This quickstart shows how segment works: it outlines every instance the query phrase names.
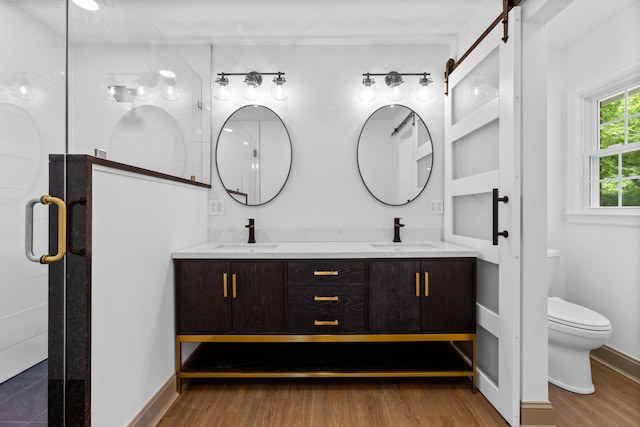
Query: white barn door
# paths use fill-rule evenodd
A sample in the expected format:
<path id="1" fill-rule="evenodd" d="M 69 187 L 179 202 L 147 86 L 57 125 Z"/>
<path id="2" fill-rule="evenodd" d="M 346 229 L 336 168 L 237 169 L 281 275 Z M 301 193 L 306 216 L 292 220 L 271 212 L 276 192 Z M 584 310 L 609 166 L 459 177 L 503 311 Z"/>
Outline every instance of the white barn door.
<path id="1" fill-rule="evenodd" d="M 449 76 L 449 95 L 445 97 L 445 207 L 444 228 L 445 240 L 476 249 L 479 253 L 477 277 L 478 388 L 512 426 L 519 425 L 520 367 L 520 291 L 521 287 L 520 248 L 520 198 L 521 141 L 520 130 L 520 91 L 521 59 L 520 7 L 514 7 L 509 14 L 508 42 L 503 42 L 503 25 L 497 25 L 487 36 Z"/>

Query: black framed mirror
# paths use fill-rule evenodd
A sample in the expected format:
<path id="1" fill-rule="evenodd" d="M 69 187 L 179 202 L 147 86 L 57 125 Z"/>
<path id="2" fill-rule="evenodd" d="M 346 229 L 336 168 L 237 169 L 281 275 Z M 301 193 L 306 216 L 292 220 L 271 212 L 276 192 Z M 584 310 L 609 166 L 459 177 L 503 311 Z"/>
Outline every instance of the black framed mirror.
<path id="1" fill-rule="evenodd" d="M 250 206 L 258 206 L 270 202 L 282 191 L 290 173 L 292 161 L 292 145 L 288 131 L 280 117 L 269 108 L 259 105 L 248 105 L 237 110 L 226 120 L 219 134 L 216 149 L 216 165 L 219 177 L 227 193 L 239 203 Z"/>
<path id="2" fill-rule="evenodd" d="M 433 146 L 430 133 L 422 118 L 414 111 L 406 106 L 393 104 L 381 107 L 370 115 L 360 133 L 357 150 L 357 157 L 359 173 L 367 190 L 378 200 L 386 205 L 399 206 L 409 203 L 414 200 L 422 193 L 430 178 L 433 164 Z"/>

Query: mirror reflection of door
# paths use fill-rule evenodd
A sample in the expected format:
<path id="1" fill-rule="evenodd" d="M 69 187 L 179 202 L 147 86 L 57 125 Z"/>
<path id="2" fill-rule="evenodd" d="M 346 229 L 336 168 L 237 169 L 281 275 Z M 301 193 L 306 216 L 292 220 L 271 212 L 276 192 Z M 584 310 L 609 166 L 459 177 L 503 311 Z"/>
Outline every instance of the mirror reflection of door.
<path id="1" fill-rule="evenodd" d="M 288 132 L 280 118 L 271 110 L 262 106 L 245 106 L 234 112 L 224 124 L 220 133 L 216 149 L 216 164 L 219 176 L 228 194 L 235 200 L 243 204 L 254 206 L 264 204 L 276 197 L 282 189 L 288 177 L 291 164 L 291 144 Z"/>
<path id="2" fill-rule="evenodd" d="M 411 202 L 424 190 L 430 176 L 433 160 L 433 148 L 431 138 L 424 121 L 412 110 L 403 106 L 391 105 L 380 108 L 371 115 L 362 129 L 358 145 L 358 165 L 363 182 L 371 194 L 381 202 L 391 205 L 401 205 Z"/>

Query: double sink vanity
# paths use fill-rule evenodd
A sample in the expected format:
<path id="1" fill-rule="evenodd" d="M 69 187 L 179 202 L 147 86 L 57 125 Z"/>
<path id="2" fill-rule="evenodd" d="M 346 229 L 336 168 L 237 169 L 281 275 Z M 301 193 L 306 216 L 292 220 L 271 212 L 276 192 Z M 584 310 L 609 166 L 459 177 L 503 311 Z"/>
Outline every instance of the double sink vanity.
<path id="1" fill-rule="evenodd" d="M 381 242 L 276 242 L 251 244 L 207 243 L 175 252 L 176 375 L 178 392 L 182 391 L 182 378 L 302 377 L 470 377 L 474 392 L 476 388 L 476 355 L 475 276 L 477 252 L 444 242 L 389 243 Z M 182 355 L 182 342 L 201 343 L 184 362 Z"/>

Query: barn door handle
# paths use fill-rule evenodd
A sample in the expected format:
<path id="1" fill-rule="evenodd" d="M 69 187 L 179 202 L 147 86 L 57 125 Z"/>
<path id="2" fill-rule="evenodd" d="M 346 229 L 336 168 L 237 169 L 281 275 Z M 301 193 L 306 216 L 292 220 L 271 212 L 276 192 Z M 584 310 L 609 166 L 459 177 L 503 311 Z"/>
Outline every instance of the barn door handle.
<path id="1" fill-rule="evenodd" d="M 38 262 L 42 264 L 48 264 L 62 260 L 66 251 L 66 225 L 67 221 L 66 214 L 66 206 L 64 201 L 58 198 L 49 195 L 45 195 L 40 198 L 31 200 L 27 203 L 25 213 L 25 253 L 28 259 L 34 262 Z M 34 205 L 38 203 L 48 205 L 54 203 L 58 208 L 58 252 L 54 255 L 45 254 L 39 257 L 33 254 L 33 213 Z"/>
<path id="2" fill-rule="evenodd" d="M 500 197 L 499 198 L 498 189 L 494 187 L 493 192 L 493 238 L 492 245 L 498 245 L 498 237 L 502 236 L 507 239 L 509 234 L 507 230 L 498 231 L 498 202 L 508 203 L 509 199 L 508 196 Z"/>

